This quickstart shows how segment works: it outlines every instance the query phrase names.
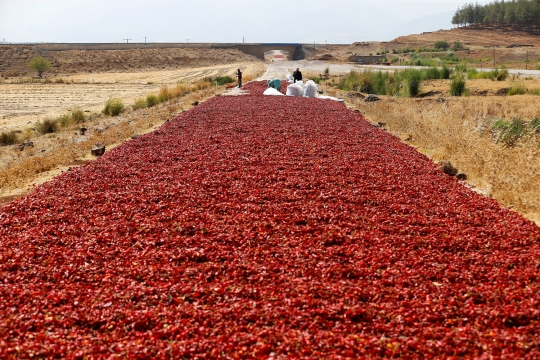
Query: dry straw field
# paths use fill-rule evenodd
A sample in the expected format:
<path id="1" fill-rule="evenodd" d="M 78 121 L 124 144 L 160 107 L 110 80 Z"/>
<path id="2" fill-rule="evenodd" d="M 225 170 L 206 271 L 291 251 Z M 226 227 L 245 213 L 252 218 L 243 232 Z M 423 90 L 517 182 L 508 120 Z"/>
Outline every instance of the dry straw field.
<path id="1" fill-rule="evenodd" d="M 387 130 L 436 161 L 448 160 L 468 176 L 468 182 L 486 195 L 495 198 L 504 205 L 521 213 L 540 224 L 540 136 L 537 128 L 531 127 L 531 121 L 538 121 L 540 110 L 538 106 L 538 96 L 532 95 L 502 96 L 478 96 L 456 97 L 448 96 L 449 82 L 442 80 L 434 80 L 423 84 L 424 91 L 441 91 L 437 95 L 419 99 L 381 96 L 382 102 L 367 103 L 360 99 L 338 90 L 330 90 L 333 94 L 344 97 L 349 107 L 360 110 L 373 123 L 383 122 Z M 493 91 L 498 88 L 511 86 L 510 80 L 505 83 L 482 80 L 468 81 L 468 87 Z M 514 140 L 502 139 L 498 126 L 513 123 L 522 123 L 522 132 L 516 136 Z M 530 87 L 540 87 L 539 80 L 530 80 L 525 83 Z"/>
<path id="2" fill-rule="evenodd" d="M 258 62 L 250 62 L 199 68 L 129 73 L 97 73 L 58 77 L 62 81 L 51 81 L 27 83 L 18 78 L 0 84 L 0 114 L 0 131 L 5 145 L 0 147 L 0 202 L 8 201 L 24 193 L 34 186 L 44 182 L 72 166 L 81 165 L 93 159 L 89 151 L 95 143 L 101 143 L 109 150 L 134 136 L 151 131 L 179 113 L 189 109 L 197 104 L 224 91 L 227 87 L 207 80 L 230 76 L 240 66 L 244 71 L 244 82 L 262 75 L 265 66 Z M 102 114 L 108 99 L 119 99 L 124 109 L 116 116 Z M 9 145 L 10 135 L 16 137 L 16 144 Z M 24 141 L 30 141 L 33 146 L 20 146 Z M 88 130 L 82 135 L 81 126 Z"/>

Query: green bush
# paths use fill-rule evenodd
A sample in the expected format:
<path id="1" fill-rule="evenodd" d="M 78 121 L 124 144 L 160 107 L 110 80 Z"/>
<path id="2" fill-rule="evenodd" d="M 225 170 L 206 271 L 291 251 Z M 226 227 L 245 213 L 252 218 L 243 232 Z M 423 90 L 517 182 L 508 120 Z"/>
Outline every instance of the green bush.
<path id="1" fill-rule="evenodd" d="M 450 88 L 450 92 L 451 96 L 462 96 L 466 94 L 466 77 L 464 73 L 460 72 L 456 72 L 453 77 L 451 83 Z"/>
<path id="2" fill-rule="evenodd" d="M 139 98 L 141 99 L 136 100 L 135 104 L 133 105 L 133 109 L 135 110 L 145 108 L 149 107 L 148 106 L 147 100 L 143 98 Z"/>
<path id="3" fill-rule="evenodd" d="M 71 116 L 72 121 L 77 124 L 83 123 L 86 121 L 86 117 L 83 110 L 79 109 L 76 109 L 72 111 L 70 116 Z"/>
<path id="4" fill-rule="evenodd" d="M 105 107 L 103 111 L 104 114 L 113 116 L 117 116 L 126 110 L 123 102 L 121 99 L 117 98 L 110 98 L 106 103 Z"/>
<path id="5" fill-rule="evenodd" d="M 526 125 L 524 121 L 520 118 L 514 118 L 509 122 L 503 120 L 499 120 L 495 122 L 493 126 L 493 130 L 497 136 L 497 142 L 503 143 L 506 146 L 510 147 L 515 145 L 520 138 L 526 134 Z"/>
<path id="6" fill-rule="evenodd" d="M 459 50 L 463 49 L 463 43 L 462 45 L 461 41 L 454 41 L 453 45 L 452 46 L 453 49 L 455 50 Z"/>
<path id="7" fill-rule="evenodd" d="M 416 97 L 420 92 L 420 87 L 422 79 L 422 72 L 414 69 L 405 70 L 405 96 L 410 97 Z"/>
<path id="8" fill-rule="evenodd" d="M 344 78 L 340 81 L 339 88 L 346 91 L 354 91 L 368 93 L 374 93 L 374 81 L 373 76 L 371 70 L 365 70 L 361 72 L 352 71 Z"/>
<path id="9" fill-rule="evenodd" d="M 157 95 L 153 94 L 149 94 L 148 96 L 147 94 L 146 102 L 148 107 L 152 107 L 158 104 L 159 104 L 159 99 Z"/>
<path id="10" fill-rule="evenodd" d="M 513 81 L 508 92 L 508 96 L 519 95 L 521 95 L 526 94 L 527 90 L 523 82 L 521 81 Z"/>
<path id="11" fill-rule="evenodd" d="M 204 78 L 203 81 L 209 82 L 213 85 L 211 86 L 218 86 L 234 83 L 235 81 L 232 77 L 228 76 L 220 76 L 216 77 L 212 77 Z"/>
<path id="12" fill-rule="evenodd" d="M 379 71 L 373 74 L 373 93 L 377 94 L 378 95 L 386 95 L 387 93 L 387 85 L 389 81 L 389 74 L 390 73 L 386 72 Z"/>
<path id="13" fill-rule="evenodd" d="M 446 41 L 437 41 L 436 43 L 435 41 L 434 48 L 436 49 L 445 51 L 446 50 L 450 48 L 450 44 Z"/>
<path id="14" fill-rule="evenodd" d="M 14 131 L 10 131 L 8 132 L 2 132 L 0 135 L 0 146 L 4 146 L 11 145 L 18 143 L 19 139 L 18 138 L 18 134 Z"/>
<path id="15" fill-rule="evenodd" d="M 441 77 L 441 70 L 437 67 L 431 67 L 427 69 L 426 68 L 424 77 L 426 80 L 433 79 L 440 79 Z"/>
<path id="16" fill-rule="evenodd" d="M 37 132 L 41 134 L 46 134 L 55 133 L 59 128 L 60 124 L 58 119 L 45 119 L 37 125 Z"/>
<path id="17" fill-rule="evenodd" d="M 52 68 L 52 64 L 45 58 L 41 56 L 37 56 L 37 57 L 32 58 L 28 64 L 29 68 L 38 72 L 38 76 L 41 78 L 44 72 L 48 71 Z"/>
<path id="18" fill-rule="evenodd" d="M 450 77 L 452 74 L 452 70 L 445 65 L 441 70 L 440 75 L 442 76 L 439 78 L 444 79 L 450 79 Z"/>
<path id="19" fill-rule="evenodd" d="M 540 133 L 540 117 L 536 116 L 530 121 L 529 126 L 531 133 L 536 134 Z"/>

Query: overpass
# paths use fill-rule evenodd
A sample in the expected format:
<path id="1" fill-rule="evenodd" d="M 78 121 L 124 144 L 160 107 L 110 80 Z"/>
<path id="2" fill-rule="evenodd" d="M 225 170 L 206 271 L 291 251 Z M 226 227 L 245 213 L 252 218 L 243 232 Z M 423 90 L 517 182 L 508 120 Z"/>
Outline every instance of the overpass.
<path id="1" fill-rule="evenodd" d="M 64 44 L 58 43 L 38 43 L 34 44 L 0 44 L 15 46 L 20 45 L 31 46 L 40 54 L 49 52 L 75 50 L 120 50 L 143 49 L 185 48 L 202 48 L 225 49 L 236 49 L 254 57 L 264 60 L 264 52 L 271 50 L 280 50 L 289 52 L 292 58 L 289 60 L 301 60 L 305 58 L 305 54 L 301 44 L 291 43 L 188 43 L 150 43 L 146 44 L 142 43 L 69 43 Z"/>
<path id="2" fill-rule="evenodd" d="M 264 53 L 271 50 L 280 50 L 288 52 L 293 57 L 289 60 L 301 60 L 305 58 L 305 54 L 301 44 L 287 43 L 260 43 L 256 44 L 215 44 L 211 46 L 214 48 L 234 48 L 239 50 L 247 54 L 258 58 L 264 60 Z"/>

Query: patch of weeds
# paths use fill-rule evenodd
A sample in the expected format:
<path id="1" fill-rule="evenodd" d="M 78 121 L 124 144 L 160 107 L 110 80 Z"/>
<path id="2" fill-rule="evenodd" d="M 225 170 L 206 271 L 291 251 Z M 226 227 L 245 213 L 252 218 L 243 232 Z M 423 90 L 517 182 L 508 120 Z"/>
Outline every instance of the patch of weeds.
<path id="1" fill-rule="evenodd" d="M 122 100 L 118 98 L 112 98 L 107 101 L 104 109 L 103 112 L 106 115 L 117 116 L 123 112 L 125 111 L 125 106 Z"/>
<path id="2" fill-rule="evenodd" d="M 162 86 L 158 95 L 159 102 L 165 102 L 173 98 L 174 96 L 173 92 L 166 86 Z"/>
<path id="3" fill-rule="evenodd" d="M 453 96 L 461 96 L 466 95 L 466 76 L 461 72 L 456 72 L 453 77 L 450 86 L 450 95 Z"/>
<path id="4" fill-rule="evenodd" d="M 60 125 L 60 121 L 57 119 L 46 119 L 44 120 L 38 124 L 36 129 L 38 133 L 43 134 L 50 134 L 54 133 L 59 130 Z"/>
<path id="5" fill-rule="evenodd" d="M 14 131 L 11 131 L 7 132 L 2 132 L 0 135 L 0 146 L 4 146 L 11 145 L 15 144 L 19 142 L 18 134 Z"/>
<path id="6" fill-rule="evenodd" d="M 509 122 L 501 119 L 496 121 L 493 126 L 493 130 L 496 135 L 496 141 L 503 144 L 508 147 L 511 147 L 515 145 L 519 139 L 523 137 L 526 133 L 526 125 L 522 118 L 514 118 Z"/>
<path id="7" fill-rule="evenodd" d="M 510 88 L 507 95 L 509 96 L 518 95 L 522 95 L 527 93 L 527 90 L 523 82 L 521 81 L 513 81 L 511 84 Z"/>
<path id="8" fill-rule="evenodd" d="M 440 79 L 450 79 L 450 78 L 452 74 L 452 70 L 445 65 L 443 67 L 440 72 Z"/>
<path id="9" fill-rule="evenodd" d="M 134 110 L 146 108 L 148 107 L 148 104 L 146 100 L 147 99 L 141 98 L 137 100 L 136 99 L 135 105 L 134 103 L 133 108 Z"/>
<path id="10" fill-rule="evenodd" d="M 149 94 L 148 96 L 147 94 L 146 101 L 147 107 L 152 107 L 158 104 L 159 104 L 159 99 L 157 95 L 155 94 Z"/>
<path id="11" fill-rule="evenodd" d="M 529 129 L 532 134 L 536 134 L 540 133 L 540 117 L 538 116 L 537 116 L 533 118 L 528 125 Z"/>

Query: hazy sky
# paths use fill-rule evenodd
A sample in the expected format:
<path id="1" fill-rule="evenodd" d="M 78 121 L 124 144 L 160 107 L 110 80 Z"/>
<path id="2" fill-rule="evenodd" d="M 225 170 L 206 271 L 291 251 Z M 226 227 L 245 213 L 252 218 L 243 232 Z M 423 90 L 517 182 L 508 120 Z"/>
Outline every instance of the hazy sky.
<path id="1" fill-rule="evenodd" d="M 450 18 L 457 8 L 470 0 L 332 0 L 265 0 L 30 0 L 0 0 L 0 42 L 5 38 L 5 42 L 121 42 L 128 37 L 133 42 L 143 42 L 146 35 L 149 42 L 191 42 L 241 42 L 244 36 L 246 42 L 257 42 L 348 43 L 371 40 L 390 40 L 400 35 L 451 28 Z M 490 1 L 478 1 L 485 4 Z"/>

